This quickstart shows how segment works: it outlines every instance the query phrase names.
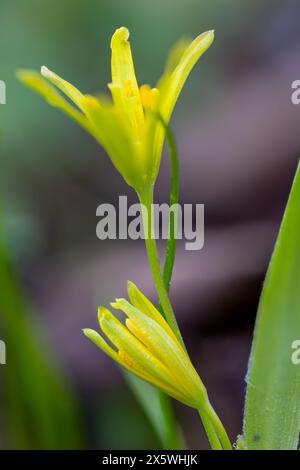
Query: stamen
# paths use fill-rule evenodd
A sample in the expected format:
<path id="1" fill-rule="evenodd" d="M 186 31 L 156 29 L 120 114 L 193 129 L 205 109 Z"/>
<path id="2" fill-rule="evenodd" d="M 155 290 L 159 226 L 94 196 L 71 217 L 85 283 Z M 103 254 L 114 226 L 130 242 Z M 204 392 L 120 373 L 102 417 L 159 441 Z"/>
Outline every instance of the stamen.
<path id="1" fill-rule="evenodd" d="M 142 85 L 140 88 L 140 95 L 142 104 L 144 109 L 152 109 L 157 99 L 159 91 L 157 88 L 152 88 L 148 85 Z"/>

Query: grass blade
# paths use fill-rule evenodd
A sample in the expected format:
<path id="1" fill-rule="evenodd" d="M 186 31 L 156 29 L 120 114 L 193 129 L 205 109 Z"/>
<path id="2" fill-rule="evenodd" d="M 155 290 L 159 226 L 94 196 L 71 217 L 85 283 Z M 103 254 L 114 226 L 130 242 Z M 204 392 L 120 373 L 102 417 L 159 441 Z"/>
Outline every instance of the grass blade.
<path id="1" fill-rule="evenodd" d="M 5 448 L 32 449 L 74 449 L 83 447 L 82 427 L 74 397 L 64 378 L 50 359 L 51 355 L 45 346 L 40 330 L 17 280 L 2 237 L 0 235 L 0 284 L 1 288 L 0 305 L 0 320 L 1 328 L 7 347 L 7 363 L 1 370 L 1 385 L 3 412 L 6 418 L 5 429 Z"/>
<path id="2" fill-rule="evenodd" d="M 300 339 L 300 165 L 299 165 L 291 191 L 274 251 L 267 274 L 260 301 L 248 371 L 244 427 L 244 441 L 247 449 L 296 449 L 298 444 L 300 425 L 300 365 L 293 364 L 291 359 L 293 351 L 292 346 L 293 341 Z"/>

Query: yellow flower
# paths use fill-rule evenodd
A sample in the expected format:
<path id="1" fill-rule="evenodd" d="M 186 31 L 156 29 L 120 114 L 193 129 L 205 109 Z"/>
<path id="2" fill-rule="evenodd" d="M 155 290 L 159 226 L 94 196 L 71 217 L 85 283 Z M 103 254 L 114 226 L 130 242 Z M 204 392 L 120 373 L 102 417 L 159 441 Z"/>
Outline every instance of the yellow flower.
<path id="1" fill-rule="evenodd" d="M 19 79 L 45 98 L 52 105 L 61 109 L 97 139 L 100 144 L 105 148 L 113 163 L 129 185 L 140 191 L 154 184 L 159 170 L 160 163 L 165 134 L 165 129 L 157 118 L 157 112 L 167 125 L 177 100 L 184 84 L 196 62 L 212 43 L 214 36 L 213 31 L 205 32 L 189 43 L 181 41 L 170 54 L 165 72 L 155 88 L 145 85 L 139 88 L 135 73 L 129 40 L 129 31 L 124 26 L 115 31 L 111 41 L 111 83 L 108 85 L 112 96 L 112 102 L 105 98 L 100 100 L 91 96 L 84 95 L 72 85 L 44 66 L 41 69 L 41 75 L 36 72 L 28 70 L 19 70 L 18 75 Z M 73 101 L 73 105 L 68 100 Z"/>
<path id="2" fill-rule="evenodd" d="M 127 318 L 124 325 L 107 309 L 100 307 L 98 317 L 101 330 L 114 347 L 110 346 L 102 336 L 92 329 L 84 329 L 84 334 L 91 340 L 111 358 L 126 369 L 142 379 L 148 382 L 179 401 L 191 407 L 198 409 L 208 402 L 206 390 L 199 376 L 193 366 L 186 352 L 163 317 L 154 306 L 138 289 L 133 283 L 128 282 L 128 293 L 131 303 L 124 299 L 118 299 L 111 304 L 113 308 L 123 311 Z"/>

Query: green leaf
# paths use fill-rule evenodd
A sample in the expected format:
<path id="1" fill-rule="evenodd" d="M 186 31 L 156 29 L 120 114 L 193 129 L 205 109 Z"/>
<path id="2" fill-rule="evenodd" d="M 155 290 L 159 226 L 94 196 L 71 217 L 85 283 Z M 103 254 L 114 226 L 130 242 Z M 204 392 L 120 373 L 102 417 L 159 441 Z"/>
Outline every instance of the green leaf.
<path id="1" fill-rule="evenodd" d="M 292 343 L 300 338 L 300 165 L 299 165 L 285 212 L 275 248 L 266 277 L 260 302 L 254 335 L 247 380 L 247 390 L 244 429 L 245 444 L 247 449 L 267 449 L 271 450 L 292 449 L 297 449 L 300 429 L 300 365 L 293 364 L 292 359 L 293 350 Z"/>

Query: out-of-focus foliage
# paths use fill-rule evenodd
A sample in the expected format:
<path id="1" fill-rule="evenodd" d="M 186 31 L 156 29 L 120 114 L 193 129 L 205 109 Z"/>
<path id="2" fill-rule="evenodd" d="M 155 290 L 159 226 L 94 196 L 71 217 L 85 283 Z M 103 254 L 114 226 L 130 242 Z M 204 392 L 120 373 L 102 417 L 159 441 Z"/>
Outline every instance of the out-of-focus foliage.
<path id="1" fill-rule="evenodd" d="M 6 250 L 5 243 L 1 235 L 0 240 L 0 283 L 1 287 L 0 306 L 0 326 L 7 345 L 7 364 L 1 372 L 1 390 L 2 394 L 1 409 L 2 427 L 5 431 L 3 438 L 5 447 L 11 447 L 17 449 L 64 449 L 81 448 L 83 444 L 83 429 L 79 418 L 80 414 L 66 380 L 53 364 L 42 334 L 37 324 L 37 320 L 32 313 L 17 280 Z"/>

